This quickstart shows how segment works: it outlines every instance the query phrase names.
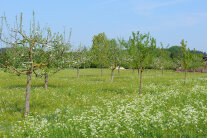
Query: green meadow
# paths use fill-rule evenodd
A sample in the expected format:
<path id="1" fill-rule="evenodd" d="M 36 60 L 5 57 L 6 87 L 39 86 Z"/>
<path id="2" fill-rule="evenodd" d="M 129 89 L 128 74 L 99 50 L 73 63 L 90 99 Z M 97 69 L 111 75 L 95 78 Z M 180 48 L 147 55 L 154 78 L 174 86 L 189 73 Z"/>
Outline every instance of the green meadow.
<path id="1" fill-rule="evenodd" d="M 32 75 L 32 82 L 30 108 L 30 114 L 24 118 L 24 112 L 26 85 L 26 76 L 17 76 L 0 71 L 0 137 L 91 137 L 180 137 L 207 137 L 207 74 L 203 73 L 187 73 L 187 85 L 184 87 L 184 73 L 169 70 L 165 71 L 163 76 L 160 70 L 145 70 L 143 74 L 143 95 L 139 96 L 138 92 L 139 88 L 139 84 L 138 73 L 129 69 L 120 71 L 120 75 L 115 69 L 114 78 L 114 82 L 110 82 L 110 69 L 104 69 L 104 75 L 101 79 L 101 69 L 80 69 L 80 78 L 77 79 L 75 69 L 68 69 L 49 76 L 48 90 L 44 90 L 44 78 L 37 78 Z"/>

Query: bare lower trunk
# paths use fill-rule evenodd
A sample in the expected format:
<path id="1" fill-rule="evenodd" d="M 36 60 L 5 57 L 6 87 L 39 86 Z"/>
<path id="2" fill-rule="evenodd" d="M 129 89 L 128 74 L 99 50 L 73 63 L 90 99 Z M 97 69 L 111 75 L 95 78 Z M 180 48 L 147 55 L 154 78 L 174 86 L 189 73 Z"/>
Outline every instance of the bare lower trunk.
<path id="1" fill-rule="evenodd" d="M 133 69 L 133 74 L 134 72 L 134 67 Z"/>
<path id="2" fill-rule="evenodd" d="M 113 79 L 114 75 L 113 77 L 114 69 L 112 69 L 111 74 L 111 82 L 113 82 Z"/>
<path id="3" fill-rule="evenodd" d="M 25 104 L 25 110 L 24 114 L 25 116 L 28 115 L 29 111 L 30 99 L 31 85 L 31 74 L 28 74 L 27 77 L 27 84 L 26 91 Z"/>
<path id="4" fill-rule="evenodd" d="M 162 77 L 164 74 L 164 67 L 162 67 Z"/>
<path id="5" fill-rule="evenodd" d="M 184 83 L 185 86 L 186 84 L 187 71 L 185 70 Z"/>
<path id="6" fill-rule="evenodd" d="M 34 43 L 36 43 L 33 41 L 35 40 L 31 41 L 29 51 L 30 66 L 29 72 L 28 70 L 27 75 L 27 85 L 26 89 L 25 104 L 25 110 L 24 114 L 25 116 L 29 114 L 30 100 L 31 85 L 31 78 L 33 70 L 33 55 L 32 55 Z"/>
<path id="7" fill-rule="evenodd" d="M 46 91 L 48 87 L 48 75 L 49 74 L 45 73 L 45 87 Z"/>
<path id="8" fill-rule="evenodd" d="M 118 68 L 118 75 L 120 75 L 120 65 Z"/>
<path id="9" fill-rule="evenodd" d="M 142 80 L 143 70 L 141 66 L 141 68 L 140 81 L 139 94 L 141 97 L 142 93 Z"/>
<path id="10" fill-rule="evenodd" d="M 79 79 L 79 65 L 77 68 L 77 79 Z"/>

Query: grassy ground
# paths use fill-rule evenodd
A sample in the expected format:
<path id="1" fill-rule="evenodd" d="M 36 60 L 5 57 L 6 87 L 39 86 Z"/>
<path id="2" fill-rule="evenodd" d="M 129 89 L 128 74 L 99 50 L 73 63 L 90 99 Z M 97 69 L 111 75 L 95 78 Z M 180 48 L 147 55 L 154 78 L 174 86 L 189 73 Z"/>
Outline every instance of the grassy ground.
<path id="1" fill-rule="evenodd" d="M 100 78 L 101 70 L 97 69 L 90 69 L 80 70 L 80 80 L 76 79 L 76 70 L 62 70 L 56 74 L 49 77 L 49 86 L 48 90 L 44 90 L 44 79 L 32 77 L 32 87 L 30 111 L 30 116 L 23 118 L 25 96 L 26 76 L 17 76 L 0 71 L 0 137 L 43 137 L 112 137 L 137 137 L 141 136 L 146 137 L 159 136 L 207 136 L 207 74 L 197 73 L 188 73 L 187 84 L 184 88 L 183 82 L 184 74 L 178 72 L 168 71 L 162 76 L 160 71 L 149 70 L 145 70 L 143 78 L 143 96 L 138 96 L 138 79 L 137 72 L 132 73 L 132 70 L 121 70 L 120 75 L 115 71 L 114 83 L 110 82 L 110 70 L 105 69 L 103 79 Z"/>

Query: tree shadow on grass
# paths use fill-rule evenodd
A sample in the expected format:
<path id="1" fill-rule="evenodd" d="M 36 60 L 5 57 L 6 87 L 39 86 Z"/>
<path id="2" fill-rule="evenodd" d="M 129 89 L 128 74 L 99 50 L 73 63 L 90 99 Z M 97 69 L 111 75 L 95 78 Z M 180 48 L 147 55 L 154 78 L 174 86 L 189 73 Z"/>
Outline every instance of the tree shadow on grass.
<path id="1" fill-rule="evenodd" d="M 5 88 L 14 89 L 24 89 L 25 88 L 26 90 L 26 84 L 19 84 L 15 85 L 12 85 L 8 87 Z M 33 84 L 32 86 L 31 84 L 31 89 L 40 88 L 44 88 L 44 84 Z M 48 84 L 48 88 L 54 88 L 63 87 L 67 87 L 65 86 L 61 86 L 52 84 Z"/>
<path id="2" fill-rule="evenodd" d="M 94 75 L 81 75 L 80 73 L 79 78 L 98 78 L 100 76 Z M 62 76 L 57 78 L 64 79 L 72 79 L 70 78 L 74 79 L 77 79 L 77 76 Z"/>
<path id="3" fill-rule="evenodd" d="M 101 79 L 96 79 L 98 78 L 94 79 L 85 80 L 83 81 L 92 82 L 107 82 L 109 80 Z"/>

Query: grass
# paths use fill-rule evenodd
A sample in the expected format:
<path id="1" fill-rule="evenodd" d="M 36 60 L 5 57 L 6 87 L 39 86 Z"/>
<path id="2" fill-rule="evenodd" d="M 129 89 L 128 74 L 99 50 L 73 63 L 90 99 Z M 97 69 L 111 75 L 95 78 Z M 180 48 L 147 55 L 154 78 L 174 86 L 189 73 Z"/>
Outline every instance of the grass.
<path id="1" fill-rule="evenodd" d="M 160 70 L 155 74 L 155 70 L 145 70 L 143 78 L 143 96 L 138 96 L 138 77 L 137 72 L 132 73 L 132 70 L 121 70 L 120 76 L 115 69 L 114 83 L 110 82 L 110 70 L 104 69 L 104 78 L 101 78 L 101 70 L 97 69 L 80 69 L 80 80 L 76 79 L 76 70 L 71 69 L 69 70 L 63 70 L 54 75 L 49 76 L 49 81 L 48 90 L 44 90 L 44 79 L 32 77 L 32 86 L 30 110 L 30 115 L 25 118 L 23 117 L 26 86 L 26 76 L 17 76 L 0 71 L 0 137 L 43 137 L 112 137 L 150 137 L 155 136 L 159 137 L 180 136 L 188 137 L 207 136 L 207 74 L 197 73 L 188 73 L 187 78 L 187 84 L 184 88 L 184 74 L 179 72 L 168 71 L 162 76 Z"/>

